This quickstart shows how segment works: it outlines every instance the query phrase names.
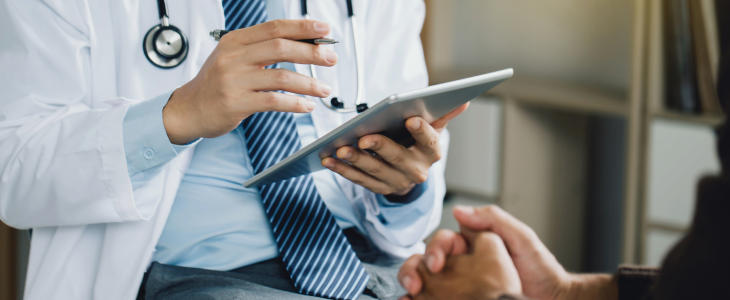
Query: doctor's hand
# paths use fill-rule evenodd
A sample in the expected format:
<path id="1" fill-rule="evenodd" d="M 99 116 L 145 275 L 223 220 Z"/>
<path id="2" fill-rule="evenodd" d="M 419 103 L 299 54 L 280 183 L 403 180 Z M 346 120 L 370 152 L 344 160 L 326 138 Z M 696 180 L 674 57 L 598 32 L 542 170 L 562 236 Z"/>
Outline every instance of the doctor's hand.
<path id="1" fill-rule="evenodd" d="M 331 31 L 328 24 L 311 20 L 275 20 L 231 32 L 222 37 L 218 45 L 210 55 L 195 78 L 174 92 L 163 110 L 163 121 L 170 141 L 175 144 L 186 144 L 200 137 L 211 138 L 223 135 L 236 128 L 242 120 L 255 113 L 267 111 L 295 112 L 300 113 L 311 112 L 315 106 L 314 102 L 303 97 L 268 91 L 283 91 L 319 97 L 327 97 L 331 91 L 331 86 L 316 79 L 284 69 L 264 69 L 269 65 L 280 62 L 287 62 L 325 66 L 334 66 L 338 58 L 335 52 L 324 47 L 293 41 L 299 39 L 308 39 L 324 37 Z"/>
<path id="2" fill-rule="evenodd" d="M 404 195 L 411 191 L 416 185 L 425 182 L 428 178 L 430 166 L 441 158 L 442 154 L 441 146 L 439 142 L 440 134 L 445 128 L 449 121 L 467 109 L 467 103 L 430 124 L 420 117 L 413 117 L 406 120 L 405 125 L 414 138 L 416 142 L 413 146 L 407 148 L 382 135 L 374 134 L 361 137 L 358 142 L 358 148 L 347 146 L 339 148 L 335 155 L 343 161 L 330 157 L 324 158 L 321 162 L 323 166 L 337 173 L 351 181 L 366 188 L 375 193 L 383 195 Z M 365 151 L 366 148 L 378 154 L 373 155 Z"/>

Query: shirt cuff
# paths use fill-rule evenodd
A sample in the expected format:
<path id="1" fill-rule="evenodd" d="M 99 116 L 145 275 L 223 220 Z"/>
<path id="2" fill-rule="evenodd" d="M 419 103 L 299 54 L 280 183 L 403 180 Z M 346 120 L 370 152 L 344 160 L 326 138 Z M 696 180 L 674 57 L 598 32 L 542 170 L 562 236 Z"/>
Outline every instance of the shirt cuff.
<path id="1" fill-rule="evenodd" d="M 401 196 L 392 194 L 390 195 L 380 195 L 383 197 L 390 203 L 407 204 L 412 202 L 418 198 L 423 194 L 424 190 L 424 183 L 415 185 L 406 195 Z"/>
<path id="2" fill-rule="evenodd" d="M 376 194 L 376 200 L 378 204 L 380 215 L 377 217 L 385 224 L 393 224 L 406 219 L 411 220 L 425 215 L 433 208 L 435 193 L 434 185 L 432 181 L 433 176 L 429 176 L 429 178 L 426 182 L 419 184 L 420 188 L 417 191 L 416 188 L 408 194 L 401 197 L 414 197 L 409 201 L 405 202 L 394 202 L 382 195 Z"/>
<path id="3" fill-rule="evenodd" d="M 154 98 L 129 107 L 123 121 L 123 141 L 129 175 L 132 177 L 137 174 L 162 165 L 176 157 L 178 153 L 192 146 L 195 142 L 182 146 L 174 145 L 170 142 L 165 129 L 163 121 L 162 110 L 167 103 L 173 91 L 171 91 Z"/>
<path id="4" fill-rule="evenodd" d="M 649 292 L 656 281 L 659 273 L 659 269 L 650 267 L 626 265 L 620 265 L 617 274 L 619 300 L 635 300 L 646 299 Z"/>

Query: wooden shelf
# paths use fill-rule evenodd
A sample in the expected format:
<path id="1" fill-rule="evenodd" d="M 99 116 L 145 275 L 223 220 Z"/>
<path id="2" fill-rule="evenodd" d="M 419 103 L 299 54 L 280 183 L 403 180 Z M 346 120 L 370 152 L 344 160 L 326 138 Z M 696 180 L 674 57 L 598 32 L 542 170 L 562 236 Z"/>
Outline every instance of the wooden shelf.
<path id="1" fill-rule="evenodd" d="M 686 232 L 688 229 L 687 227 L 679 225 L 663 222 L 657 221 L 653 221 L 649 220 L 646 224 L 647 228 L 652 229 L 656 229 L 660 230 L 667 231 L 682 233 Z"/>
<path id="2" fill-rule="evenodd" d="M 524 104 L 532 105 L 562 110 L 621 116 L 626 116 L 628 109 L 627 101 L 625 101 L 625 96 L 618 92 L 584 86 L 570 83 L 553 81 L 530 79 L 517 77 L 506 81 L 487 93 L 489 94 L 512 99 Z"/>
<path id="3" fill-rule="evenodd" d="M 656 111 L 651 114 L 651 117 L 672 120 L 702 124 L 705 124 L 715 126 L 719 125 L 725 121 L 725 116 L 717 115 L 697 115 L 687 114 L 665 110 L 659 110 L 661 111 Z"/>
<path id="4" fill-rule="evenodd" d="M 516 76 L 502 83 L 487 93 L 488 95 L 511 99 L 523 104 L 543 107 L 551 109 L 567 111 L 620 116 L 626 116 L 628 109 L 628 104 L 625 93 L 613 90 L 597 88 L 568 82 L 520 77 Z M 433 75 L 431 79 L 432 84 L 436 84 L 473 76 L 479 74 L 466 73 L 440 72 Z"/>

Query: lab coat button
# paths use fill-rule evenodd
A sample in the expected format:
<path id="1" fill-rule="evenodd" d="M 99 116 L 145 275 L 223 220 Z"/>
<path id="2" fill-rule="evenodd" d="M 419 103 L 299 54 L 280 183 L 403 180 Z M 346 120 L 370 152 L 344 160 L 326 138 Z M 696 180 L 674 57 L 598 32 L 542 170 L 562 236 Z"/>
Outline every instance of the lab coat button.
<path id="1" fill-rule="evenodd" d="M 155 152 L 150 148 L 145 148 L 144 151 L 144 158 L 149 160 L 150 159 L 154 158 L 155 154 Z"/>

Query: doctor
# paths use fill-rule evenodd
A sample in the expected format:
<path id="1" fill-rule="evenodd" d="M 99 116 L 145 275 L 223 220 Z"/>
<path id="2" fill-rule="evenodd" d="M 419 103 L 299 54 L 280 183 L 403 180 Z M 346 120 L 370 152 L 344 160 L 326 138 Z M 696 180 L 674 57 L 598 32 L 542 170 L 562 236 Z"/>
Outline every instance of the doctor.
<path id="1" fill-rule="evenodd" d="M 444 192 L 443 169 L 448 137 L 444 127 L 462 108 L 430 125 L 416 117 L 405 122 L 418 144 L 406 149 L 377 134 L 361 138 L 359 146 L 379 153 L 376 157 L 356 148 L 342 147 L 336 154 L 350 164 L 326 157 L 321 164 L 332 170 L 311 174 L 259 189 L 243 189 L 241 183 L 301 146 L 318 138 L 357 114 L 335 112 L 317 100 L 338 97 L 351 106 L 357 86 L 353 31 L 361 41 L 363 98 L 370 105 L 393 93 L 423 87 L 428 83 L 419 36 L 425 10 L 421 0 L 387 1 L 352 1 L 358 31 L 351 27 L 344 0 L 309 1 L 308 11 L 314 20 L 302 20 L 300 1 L 290 0 L 178 0 L 169 2 L 169 23 L 187 34 L 189 46 L 183 62 L 173 68 L 162 69 L 149 63 L 141 44 L 149 28 L 160 22 L 154 0 L 108 1 L 4 1 L 0 6 L 0 182 L 0 219 L 11 227 L 34 229 L 25 291 L 26 299 L 133 299 L 198 298 L 269 297 L 279 299 L 305 299 L 308 295 L 343 299 L 396 297 L 393 262 L 424 250 L 423 240 L 439 223 Z M 335 46 L 315 46 L 290 40 L 332 37 L 342 42 Z M 235 30 L 216 43 L 207 32 L 220 28 Z M 311 79 L 307 64 L 317 65 L 318 79 Z M 280 62 L 293 63 L 276 70 L 262 68 Z"/>

